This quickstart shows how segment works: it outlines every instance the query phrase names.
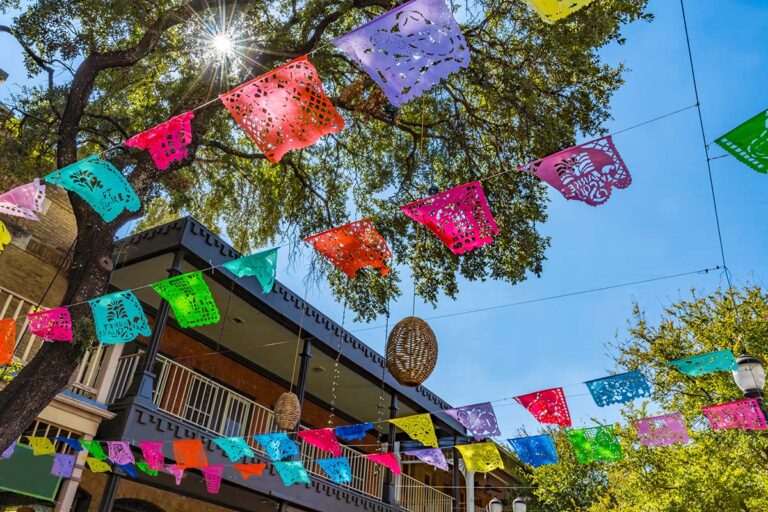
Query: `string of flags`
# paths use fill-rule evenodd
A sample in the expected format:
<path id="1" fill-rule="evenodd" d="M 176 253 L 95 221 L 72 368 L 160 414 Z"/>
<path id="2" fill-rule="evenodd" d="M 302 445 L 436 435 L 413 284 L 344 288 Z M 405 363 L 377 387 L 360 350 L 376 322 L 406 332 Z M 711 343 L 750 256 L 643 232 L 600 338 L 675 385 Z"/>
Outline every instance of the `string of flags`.
<path id="1" fill-rule="evenodd" d="M 232 467 L 245 479 L 262 475 L 268 463 L 243 462 L 257 456 L 254 450 L 244 437 L 224 437 L 210 439 L 233 464 L 210 464 L 204 444 L 200 439 L 171 440 L 174 464 L 166 464 L 165 441 L 141 441 L 137 443 L 143 459 L 136 461 L 131 443 L 124 441 L 77 440 L 73 438 L 28 436 L 27 440 L 35 456 L 53 455 L 51 474 L 68 479 L 72 475 L 77 453 L 87 451 L 86 464 L 92 472 L 110 471 L 113 464 L 135 479 L 138 470 L 154 477 L 161 471 L 171 473 L 179 485 L 186 469 L 198 469 L 202 474 L 209 493 L 218 493 L 225 467 Z M 468 470 L 484 473 L 503 468 L 504 464 L 497 444 L 492 439 L 501 435 L 494 409 L 490 401 L 438 412 L 458 420 L 475 439 L 473 443 L 439 447 L 431 414 L 427 413 L 385 420 L 421 444 L 422 448 L 399 452 L 361 453 L 352 456 L 366 458 L 399 475 L 402 471 L 399 455 L 414 457 L 421 462 L 445 471 L 450 469 L 442 449 L 457 448 Z M 326 453 L 328 457 L 313 459 L 329 479 L 338 484 L 349 483 L 353 477 L 349 457 L 344 457 L 340 441 L 362 440 L 375 425 L 369 422 L 330 428 L 310 429 L 294 432 L 298 438 Z M 296 442 L 288 432 L 254 434 L 252 438 L 260 447 L 285 485 L 310 484 L 310 477 Z M 617 461 L 623 458 L 619 437 L 613 425 L 599 425 L 594 427 L 565 430 L 578 462 Z M 650 385 L 638 370 L 584 382 L 596 404 L 601 407 L 650 396 Z M 766 430 L 766 421 L 758 400 L 750 398 L 701 408 L 713 429 Z M 690 440 L 682 413 L 674 413 L 635 420 L 633 426 L 641 445 L 648 447 L 662 447 L 677 443 L 687 444 Z M 562 387 L 513 397 L 542 423 L 571 427 L 570 417 Z M 549 434 L 507 439 L 520 461 L 533 467 L 559 463 L 555 442 Z M 730 351 L 725 350 L 667 362 L 668 366 L 686 375 L 696 375 L 737 369 L 736 360 Z M 75 454 L 56 453 L 54 441 L 66 444 Z M 1 454 L 3 459 L 12 457 L 15 442 Z"/>
<path id="2" fill-rule="evenodd" d="M 469 64 L 469 47 L 448 5 L 442 0 L 411 0 L 332 41 L 333 45 L 346 53 L 378 84 L 392 105 L 399 106 L 429 91 L 432 87 Z M 323 136 L 343 130 L 344 120 L 324 92 L 319 76 L 306 54 L 220 95 L 220 100 L 235 120 L 255 142 L 270 162 L 277 163 L 286 152 L 311 146 Z M 566 198 L 580 200 L 592 205 L 605 203 L 614 188 L 626 188 L 632 180 L 610 137 L 566 149 L 520 168 L 535 175 L 562 192 Z M 490 242 L 498 230 L 479 186 L 476 181 L 403 207 L 407 215 L 426 225 L 458 255 Z M 43 180 L 75 193 L 90 205 L 105 222 L 113 222 L 123 211 L 136 212 L 141 206 L 138 197 L 120 171 L 99 155 L 93 155 L 47 175 Z M 191 125 L 195 111 L 188 111 L 127 139 L 124 146 L 147 151 L 158 170 L 167 170 L 173 162 L 185 159 L 193 136 Z M 0 195 L 0 213 L 36 220 L 44 198 L 45 186 L 37 180 Z M 546 21 L 560 19 L 588 4 L 590 0 L 528 0 L 529 5 Z M 10 241 L 8 229 L 0 222 L 0 249 Z M 468 229 L 457 221 L 462 215 L 475 220 Z M 388 249 L 380 248 L 383 252 L 376 260 L 388 255 Z"/>

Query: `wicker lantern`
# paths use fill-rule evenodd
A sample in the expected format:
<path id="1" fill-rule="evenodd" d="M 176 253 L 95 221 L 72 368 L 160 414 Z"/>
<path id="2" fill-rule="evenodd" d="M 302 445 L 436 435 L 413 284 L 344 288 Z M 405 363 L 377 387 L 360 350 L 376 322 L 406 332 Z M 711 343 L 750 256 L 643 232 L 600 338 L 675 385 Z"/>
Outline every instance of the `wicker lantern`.
<path id="1" fill-rule="evenodd" d="M 405 386 L 416 387 L 426 380 L 435 368 L 438 354 L 438 344 L 434 333 L 425 321 L 417 317 L 406 317 L 395 325 L 389 336 L 386 348 L 386 362 L 388 370 L 399 383 Z"/>
<path id="2" fill-rule="evenodd" d="M 295 429 L 299 422 L 300 418 L 300 403 L 297 395 L 291 392 L 287 392 L 280 395 L 274 407 L 274 418 L 276 423 L 281 429 L 290 431 Z"/>

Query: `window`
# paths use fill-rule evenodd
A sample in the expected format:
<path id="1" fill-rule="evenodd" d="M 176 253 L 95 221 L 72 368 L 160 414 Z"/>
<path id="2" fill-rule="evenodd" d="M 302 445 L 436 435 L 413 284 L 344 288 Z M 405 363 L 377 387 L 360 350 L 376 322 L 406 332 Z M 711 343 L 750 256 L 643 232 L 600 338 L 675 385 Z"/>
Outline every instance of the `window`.
<path id="1" fill-rule="evenodd" d="M 37 420 L 30 427 L 26 429 L 18 441 L 19 444 L 27 444 L 26 436 L 32 436 L 54 438 L 52 437 L 72 438 L 79 439 L 80 435 L 52 424 L 47 423 Z M 53 441 L 57 453 L 63 453 L 74 454 L 75 452 L 64 443 L 57 441 Z"/>

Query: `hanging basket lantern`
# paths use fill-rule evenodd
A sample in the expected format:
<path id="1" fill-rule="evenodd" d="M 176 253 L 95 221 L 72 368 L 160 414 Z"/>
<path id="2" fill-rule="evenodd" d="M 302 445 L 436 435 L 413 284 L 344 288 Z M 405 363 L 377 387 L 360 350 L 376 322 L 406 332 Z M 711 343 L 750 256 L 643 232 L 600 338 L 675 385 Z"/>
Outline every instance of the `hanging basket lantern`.
<path id="1" fill-rule="evenodd" d="M 390 333 L 386 347 L 386 362 L 388 370 L 401 385 L 412 387 L 418 386 L 426 380 L 433 371 L 436 365 L 438 354 L 438 345 L 434 332 L 424 320 L 414 316 L 405 318 L 396 324 Z"/>
<path id="2" fill-rule="evenodd" d="M 297 395 L 291 392 L 287 392 L 280 395 L 274 407 L 274 415 L 275 423 L 283 430 L 291 431 L 295 429 L 299 422 L 301 413 L 300 408 L 300 403 Z"/>

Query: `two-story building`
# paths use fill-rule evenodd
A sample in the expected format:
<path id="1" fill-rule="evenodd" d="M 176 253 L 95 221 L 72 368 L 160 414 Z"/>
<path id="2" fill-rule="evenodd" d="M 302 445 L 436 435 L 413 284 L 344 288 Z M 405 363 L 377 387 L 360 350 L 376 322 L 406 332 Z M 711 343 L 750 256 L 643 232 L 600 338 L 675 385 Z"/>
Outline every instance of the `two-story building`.
<path id="1" fill-rule="evenodd" d="M 139 471 L 134 479 L 119 469 L 102 475 L 83 469 L 85 454 L 81 451 L 73 478 L 61 481 L 47 474 L 48 488 L 37 481 L 28 489 L 11 477 L 16 457 L 0 462 L 0 501 L 10 511 L 28 505 L 60 511 L 169 511 L 204 510 L 283 511 L 480 512 L 492 497 L 503 497 L 505 488 L 524 485 L 521 465 L 504 451 L 506 469 L 485 475 L 464 474 L 461 458 L 451 446 L 467 440 L 465 429 L 446 414 L 434 413 L 451 407 L 425 387 L 410 388 L 399 385 L 385 370 L 384 358 L 278 281 L 270 294 L 263 294 L 255 278 L 236 278 L 224 270 L 207 271 L 205 278 L 221 311 L 220 323 L 189 329 L 179 327 L 169 306 L 145 285 L 177 274 L 215 266 L 240 256 L 232 247 L 194 219 L 187 217 L 115 242 L 112 290 L 135 289 L 152 324 L 152 335 L 124 345 L 100 346 L 86 356 L 69 389 L 61 393 L 29 430 L 29 434 L 111 440 L 146 441 L 204 440 L 209 464 L 227 464 L 219 494 L 209 494 L 199 471 L 188 469 L 179 485 L 165 471 L 153 477 Z M 322 428 L 430 412 L 451 470 L 445 472 L 403 456 L 401 476 L 359 455 L 384 449 L 399 453 L 418 444 L 382 423 L 360 442 L 345 443 L 344 454 L 351 462 L 353 477 L 349 484 L 333 484 L 312 460 L 323 456 L 319 450 L 297 438 L 301 456 L 311 476 L 311 484 L 286 487 L 271 466 L 260 476 L 244 480 L 211 438 L 235 435 L 250 439 L 253 434 L 277 431 L 272 410 L 279 395 L 292 388 L 302 403 L 300 428 Z M 24 250 L 11 245 L 0 258 L 2 317 L 19 317 L 35 307 L 49 282 L 59 294 L 62 286 L 48 272 L 32 290 L 34 267 L 41 265 L 28 242 Z M 40 342 L 21 331 L 15 354 L 21 365 L 30 359 Z M 30 229 L 30 239 L 55 240 L 43 233 L 49 220 L 45 218 Z M 42 306 L 56 306 L 56 295 L 49 290 Z M 255 442 L 256 462 L 269 461 Z M 62 243 L 55 254 L 66 253 L 67 243 Z M 173 463 L 171 449 L 165 451 L 168 465 Z M 59 199 L 49 190 L 52 203 Z"/>

